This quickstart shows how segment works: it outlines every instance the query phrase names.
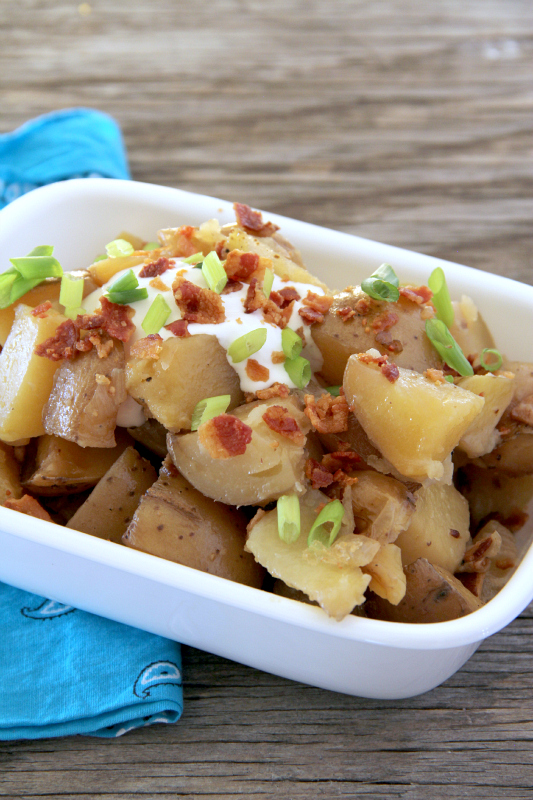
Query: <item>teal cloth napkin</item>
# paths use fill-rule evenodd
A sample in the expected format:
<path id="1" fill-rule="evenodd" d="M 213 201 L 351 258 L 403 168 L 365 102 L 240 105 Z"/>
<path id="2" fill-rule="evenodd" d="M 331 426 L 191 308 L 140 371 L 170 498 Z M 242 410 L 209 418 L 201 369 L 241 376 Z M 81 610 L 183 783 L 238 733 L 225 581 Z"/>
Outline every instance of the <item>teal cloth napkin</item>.
<path id="1" fill-rule="evenodd" d="M 0 627 L 2 642 L 0 649 L 0 740 L 55 737 L 76 734 L 116 737 L 132 729 L 156 723 L 170 723 L 179 720 L 183 706 L 180 645 L 175 642 L 114 622 L 0 583 Z M 16 131 L 0 136 L 0 207 L 37 186 L 74 177 L 94 176 L 130 178 L 119 126 L 111 117 L 90 109 L 68 109 L 31 120 Z"/>

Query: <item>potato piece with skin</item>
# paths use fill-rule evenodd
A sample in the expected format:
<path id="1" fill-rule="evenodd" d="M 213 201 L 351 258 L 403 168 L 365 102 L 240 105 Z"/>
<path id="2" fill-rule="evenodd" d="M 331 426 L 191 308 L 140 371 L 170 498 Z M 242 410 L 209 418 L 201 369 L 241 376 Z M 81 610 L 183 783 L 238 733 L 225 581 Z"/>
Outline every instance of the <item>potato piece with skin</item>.
<path id="1" fill-rule="evenodd" d="M 367 362 L 367 354 L 351 356 L 346 367 L 343 385 L 347 400 L 356 417 L 370 439 L 386 458 L 403 476 L 422 482 L 426 477 L 440 479 L 444 474 L 444 462 L 485 404 L 483 398 L 447 382 L 435 383 L 417 372 L 400 368 L 398 377 L 392 384 L 374 361 Z"/>
<path id="2" fill-rule="evenodd" d="M 393 605 L 397 605 L 403 598 L 406 592 L 406 578 L 403 568 L 400 548 L 394 544 L 384 544 L 371 562 L 363 567 L 363 572 L 371 575 L 370 590 Z"/>
<path id="3" fill-rule="evenodd" d="M 153 466 L 139 455 L 133 447 L 127 447 L 97 484 L 87 499 L 68 522 L 67 527 L 118 543 L 119 543 L 131 520 L 142 496 L 157 479 L 157 473 Z"/>
<path id="4" fill-rule="evenodd" d="M 246 518 L 238 510 L 216 502 L 202 495 L 177 471 L 167 458 L 162 466 L 158 480 L 146 492 L 122 540 L 124 545 L 221 577 L 258 588 L 262 585 L 264 571 L 244 549 L 246 534 Z"/>
<path id="5" fill-rule="evenodd" d="M 117 429 L 116 435 L 117 443 L 116 448 L 83 448 L 74 443 L 55 436 L 44 435 L 37 440 L 35 454 L 24 467 L 22 486 L 33 494 L 42 495 L 56 495 L 81 492 L 96 485 L 126 447 L 133 442 L 124 429 Z"/>
<path id="6" fill-rule="evenodd" d="M 456 571 L 463 557 L 470 537 L 469 524 L 470 520 L 468 504 L 464 497 L 452 486 L 440 483 L 434 483 L 417 490 L 414 494 L 416 505 L 409 527 L 399 535 L 396 541 L 402 552 L 403 565 L 409 564 L 420 558 L 425 558 L 435 565 L 440 566 L 452 573 Z"/>
<path id="7" fill-rule="evenodd" d="M 429 368 L 442 368 L 442 361 L 425 333 L 425 320 L 422 316 L 422 306 L 402 297 L 395 303 L 373 300 L 357 286 L 348 288 L 335 296 L 334 301 L 323 322 L 312 327 L 312 335 L 324 358 L 321 373 L 326 381 L 333 385 L 341 385 L 348 358 L 353 354 L 374 348 L 399 366 L 421 372 Z M 392 318 L 391 314 L 398 318 L 394 325 L 383 330 L 381 325 Z M 354 315 L 344 320 L 338 313 L 342 309 L 353 311 Z M 390 342 L 389 348 L 385 342 Z"/>
<path id="8" fill-rule="evenodd" d="M 462 388 L 483 397 L 485 402 L 480 414 L 474 419 L 458 443 L 458 447 L 465 451 L 469 458 L 475 458 L 491 452 L 500 441 L 501 437 L 496 427 L 501 418 L 513 395 L 513 379 L 501 375 L 497 376 L 490 374 L 481 374 L 462 378 L 455 384 Z"/>
<path id="9" fill-rule="evenodd" d="M 474 364 L 479 365 L 479 356 L 484 348 L 494 349 L 495 345 L 492 335 L 473 301 L 465 294 L 460 301 L 451 301 L 454 312 L 454 322 L 450 329 L 451 334 L 465 355 L 471 358 Z"/>
<path id="10" fill-rule="evenodd" d="M 212 458 L 200 443 L 197 432 L 179 435 L 168 435 L 167 442 L 169 453 L 175 465 L 192 484 L 207 497 L 233 505 L 261 505 L 277 499 L 280 495 L 295 491 L 302 493 L 304 481 L 304 446 L 296 443 L 268 427 L 262 418 L 269 407 L 275 405 L 283 407 L 296 421 L 303 432 L 307 433 L 310 428 L 309 420 L 301 410 L 296 399 L 291 396 L 283 399 L 278 397 L 262 402 L 254 402 L 235 409 L 232 413 L 252 428 L 252 437 L 244 454 L 222 460 Z"/>
<path id="11" fill-rule="evenodd" d="M 57 326 L 66 320 L 64 316 L 52 310 L 41 316 L 34 316 L 30 307 L 22 304 L 17 307 L 15 314 L 15 321 L 0 356 L 0 382 L 3 388 L 0 398 L 0 441 L 10 442 L 42 435 L 44 431 L 42 419 L 43 408 L 51 392 L 55 373 L 61 363 L 34 354 L 34 350 L 36 346 L 55 334 Z"/>
<path id="12" fill-rule="evenodd" d="M 522 427 L 511 438 L 507 439 L 500 445 L 486 455 L 482 456 L 481 460 L 488 469 L 497 470 L 511 476 L 518 477 L 524 475 L 531 475 L 533 471 L 533 428 Z"/>
<path id="13" fill-rule="evenodd" d="M 368 617 L 395 622 L 428 624 L 453 620 L 471 613 L 481 607 L 481 601 L 470 592 L 450 573 L 441 567 L 433 565 L 425 559 L 421 558 L 405 567 L 406 583 L 406 592 L 404 597 L 396 606 L 376 595 L 370 596 L 364 607 Z"/>
<path id="14" fill-rule="evenodd" d="M 475 528 L 486 518 L 490 516 L 495 516 L 506 526 L 513 530 L 520 528 L 525 523 L 524 510 L 533 497 L 533 475 L 512 476 L 498 471 L 471 464 L 460 469 L 456 476 L 457 485 L 461 493 L 466 499 L 469 505 L 472 523 Z"/>
<path id="15" fill-rule="evenodd" d="M 22 495 L 22 489 L 19 476 L 20 470 L 20 466 L 14 455 L 12 447 L 0 442 L 0 505 L 4 504 L 5 500 L 10 499 L 19 499 Z"/>
<path id="16" fill-rule="evenodd" d="M 126 387 L 128 394 L 144 406 L 148 413 L 170 431 L 190 430 L 192 414 L 197 403 L 208 397 L 227 394 L 231 395 L 230 410 L 244 401 L 238 375 L 229 364 L 224 350 L 215 336 L 199 334 L 190 337 L 182 338 L 175 337 L 165 340 L 158 360 L 150 359 L 129 358 L 126 365 Z"/>
<path id="17" fill-rule="evenodd" d="M 395 541 L 400 533 L 408 527 L 415 508 L 415 498 L 405 485 L 394 478 L 373 471 L 357 471 L 352 474 L 357 477 L 357 482 L 351 488 L 352 504 L 358 530 L 368 536 L 375 539 L 384 545 Z"/>
<path id="18" fill-rule="evenodd" d="M 74 359 L 62 362 L 60 369 L 55 373 L 53 387 L 48 400 L 43 409 L 43 425 L 46 433 L 74 442 L 81 447 L 114 448 L 116 443 L 114 434 L 118 408 L 126 398 L 124 383 L 124 350 L 121 342 L 113 339 L 113 347 L 106 357 L 100 358 L 95 348 L 77 355 Z"/>
<path id="19" fill-rule="evenodd" d="M 162 459 L 167 455 L 167 447 L 166 442 L 167 432 L 165 428 L 153 418 L 145 421 L 142 425 L 135 427 L 128 427 L 128 433 L 141 445 L 151 451 Z"/>

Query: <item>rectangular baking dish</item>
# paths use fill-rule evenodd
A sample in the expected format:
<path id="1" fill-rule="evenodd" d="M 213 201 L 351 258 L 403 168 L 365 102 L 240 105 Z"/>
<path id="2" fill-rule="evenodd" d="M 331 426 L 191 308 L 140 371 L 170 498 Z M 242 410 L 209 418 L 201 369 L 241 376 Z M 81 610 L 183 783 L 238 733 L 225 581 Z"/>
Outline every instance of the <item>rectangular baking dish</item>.
<path id="1" fill-rule="evenodd" d="M 341 622 L 331 621 L 321 609 L 247 587 L 0 507 L 0 580 L 78 608 L 150 631 L 275 674 L 334 691 L 380 699 L 398 699 L 421 694 L 442 683 L 465 663 L 483 640 L 512 621 L 533 600 L 533 548 L 529 547 L 533 532 L 531 522 L 519 533 L 522 561 L 507 585 L 490 603 L 469 616 L 449 622 L 425 625 L 396 624 L 350 616 Z M 0 269 L 7 269 L 10 257 L 23 255 L 39 244 L 54 244 L 55 254 L 65 269 L 85 268 L 122 229 L 152 240 L 159 228 L 198 223 L 217 217 L 221 223 L 234 221 L 232 203 L 175 189 L 134 182 L 88 179 L 67 181 L 38 189 L 24 196 L 0 212 Z M 385 261 L 392 265 L 403 282 L 424 283 L 437 265 L 444 267 L 452 298 L 467 294 L 474 299 L 495 336 L 497 346 L 514 359 L 533 361 L 531 350 L 533 287 L 438 259 L 267 213 L 264 217 L 280 225 L 281 233 L 300 249 L 307 267 L 334 289 L 357 283 Z"/>

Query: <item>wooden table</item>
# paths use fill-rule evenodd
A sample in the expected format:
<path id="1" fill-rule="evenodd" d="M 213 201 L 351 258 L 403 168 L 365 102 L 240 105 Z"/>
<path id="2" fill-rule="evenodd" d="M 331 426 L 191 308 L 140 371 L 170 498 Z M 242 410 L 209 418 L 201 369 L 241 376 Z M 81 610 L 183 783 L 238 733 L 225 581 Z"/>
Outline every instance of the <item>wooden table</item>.
<path id="1" fill-rule="evenodd" d="M 533 5 L 530 0 L 445 0 L 432 4 L 408 0 L 269 0 L 147 0 L 143 3 L 96 0 L 86 3 L 0 0 L 0 131 L 7 131 L 36 114 L 74 105 L 92 106 L 113 114 L 122 125 L 134 178 L 211 194 L 442 257 L 533 283 L 532 252 Z M 455 798 L 526 798 L 533 797 L 533 624 L 531 608 L 504 631 L 488 640 L 462 670 L 438 689 L 413 700 L 385 702 L 349 698 L 276 678 L 185 647 L 185 713 L 178 725 L 146 728 L 112 741 L 86 737 L 0 744 L 0 797 L 124 800 L 128 798 L 210 797 L 323 798 L 352 797 L 448 800 Z"/>

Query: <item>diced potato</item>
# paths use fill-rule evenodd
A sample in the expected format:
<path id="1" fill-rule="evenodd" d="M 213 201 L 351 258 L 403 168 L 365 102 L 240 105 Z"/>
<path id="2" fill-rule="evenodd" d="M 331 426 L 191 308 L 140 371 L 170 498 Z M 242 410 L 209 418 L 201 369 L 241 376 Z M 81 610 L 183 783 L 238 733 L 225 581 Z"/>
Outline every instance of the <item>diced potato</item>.
<path id="1" fill-rule="evenodd" d="M 435 623 L 453 620 L 471 613 L 481 607 L 481 601 L 465 588 L 458 579 L 446 570 L 430 563 L 425 559 L 421 558 L 405 568 L 406 580 L 406 592 L 404 597 L 396 606 L 376 595 L 370 597 L 364 607 L 368 616 L 388 621 L 408 623 Z"/>
<path id="2" fill-rule="evenodd" d="M 190 428 L 193 410 L 199 401 L 208 397 L 229 394 L 231 398 L 230 409 L 244 401 L 237 373 L 229 364 L 224 350 L 215 336 L 199 334 L 190 337 L 182 338 L 175 337 L 165 340 L 158 360 L 150 359 L 130 358 L 126 365 L 126 386 L 128 394 L 144 406 L 150 416 L 154 417 L 170 431 L 175 432 Z"/>
<path id="3" fill-rule="evenodd" d="M 25 467 L 22 486 L 34 494 L 43 495 L 58 495 L 73 492 L 81 492 L 96 485 L 126 447 L 133 442 L 124 429 L 117 429 L 116 435 L 117 443 L 116 448 L 83 448 L 74 443 L 55 436 L 45 435 L 38 439 L 35 456 Z"/>
<path id="4" fill-rule="evenodd" d="M 495 349 L 495 344 L 493 338 L 485 322 L 471 298 L 464 295 L 460 301 L 452 301 L 454 312 L 454 322 L 450 331 L 466 357 L 471 357 L 475 364 L 479 364 L 479 356 L 484 348 Z"/>
<path id="5" fill-rule="evenodd" d="M 355 473 L 358 482 L 351 487 L 353 509 L 358 530 L 383 544 L 394 542 L 401 531 L 405 530 L 408 526 L 415 508 L 415 498 L 405 485 L 393 478 L 374 471 L 359 471 Z"/>
<path id="6" fill-rule="evenodd" d="M 385 458 L 404 476 L 418 480 L 428 477 L 440 479 L 444 473 L 443 463 L 483 407 L 485 401 L 476 395 L 447 382 L 437 383 L 414 371 L 400 368 L 398 379 L 391 383 L 375 362 L 367 363 L 356 355 L 350 357 L 345 371 L 344 388 L 347 399 L 363 429 Z"/>
<path id="7" fill-rule="evenodd" d="M 397 537 L 396 544 L 401 548 L 403 565 L 409 564 L 420 558 L 425 558 L 433 564 L 444 568 L 453 574 L 460 564 L 470 537 L 469 526 L 469 510 L 467 500 L 452 486 L 440 483 L 434 483 L 420 488 L 415 493 L 416 507 L 408 528 Z"/>
<path id="8" fill-rule="evenodd" d="M 403 568 L 400 548 L 394 544 L 386 544 L 381 547 L 372 561 L 363 567 L 363 572 L 371 575 L 371 581 L 368 588 L 382 598 L 396 606 L 405 597 L 406 587 L 406 578 Z"/>
<path id="9" fill-rule="evenodd" d="M 246 519 L 241 512 L 205 497 L 183 478 L 168 459 L 164 463 L 158 479 L 144 495 L 123 539 L 123 543 L 134 548 L 205 572 L 259 588 L 263 580 L 263 570 L 244 549 L 246 533 Z"/>
<path id="10" fill-rule="evenodd" d="M 147 261 L 152 259 L 152 254 L 142 253 L 103 259 L 92 264 L 88 269 L 90 275 L 97 287 L 100 287 L 109 281 L 117 273 L 140 265 Z"/>
<path id="11" fill-rule="evenodd" d="M 422 307 L 402 297 L 398 302 L 374 301 L 357 286 L 348 288 L 336 295 L 333 303 L 323 322 L 313 326 L 312 335 L 324 358 L 321 373 L 329 384 L 338 385 L 342 383 L 346 365 L 350 355 L 375 348 L 382 354 L 387 354 L 393 362 L 402 367 L 422 372 L 428 368 L 442 368 L 442 361 L 425 333 L 425 322 L 421 315 Z M 398 321 L 386 331 L 380 331 L 379 320 L 375 329 L 372 322 L 386 314 L 394 314 Z M 356 313 L 345 321 L 337 312 L 342 308 L 349 308 Z M 358 303 L 362 300 L 369 307 L 368 311 L 358 309 Z M 385 342 L 391 342 L 392 351 Z"/>
<path id="12" fill-rule="evenodd" d="M 281 540 L 278 533 L 276 509 L 267 513 L 252 526 L 245 546 L 273 577 L 280 579 L 290 587 L 303 591 L 312 601 L 316 601 L 329 615 L 340 620 L 364 601 L 364 593 L 371 579 L 369 575 L 364 575 L 360 567 L 370 562 L 379 548 L 378 543 L 363 536 L 353 534 L 339 537 L 329 550 L 322 545 L 307 546 L 307 537 L 316 517 L 316 510 L 301 502 L 301 532 L 297 541 L 289 544 Z"/>
<path id="13" fill-rule="evenodd" d="M 511 438 L 507 439 L 500 445 L 490 452 L 482 457 L 482 462 L 490 469 L 495 469 L 508 475 L 516 477 L 524 475 L 531 475 L 533 472 L 533 428 L 529 428 L 521 427 Z"/>
<path id="14" fill-rule="evenodd" d="M 484 398 L 485 403 L 480 413 L 472 422 L 461 438 L 458 447 L 465 451 L 470 458 L 475 458 L 491 452 L 501 439 L 496 427 L 501 418 L 513 395 L 513 379 L 501 375 L 497 376 L 490 374 L 482 374 L 461 378 L 456 385 L 475 394 Z"/>
<path id="15" fill-rule="evenodd" d="M 0 440 L 10 442 L 42 435 L 44 431 L 42 419 L 42 411 L 51 391 L 55 373 L 61 363 L 34 354 L 34 347 L 55 334 L 56 329 L 66 318 L 52 310 L 42 317 L 32 315 L 30 307 L 22 304 L 17 307 L 15 314 L 15 321 L 0 356 L 0 383 L 3 388 L 0 398 Z"/>
<path id="16" fill-rule="evenodd" d="M 79 354 L 72 360 L 65 360 L 55 374 L 53 388 L 47 403 L 43 409 L 43 423 L 46 433 L 74 442 L 81 447 L 114 448 L 116 443 L 114 435 L 118 408 L 126 398 L 124 383 L 124 352 L 122 343 L 115 340 L 113 348 L 107 356 L 100 358 L 95 348 Z"/>
<path id="17" fill-rule="evenodd" d="M 136 427 L 128 427 L 128 432 L 135 440 L 162 459 L 167 455 L 167 443 L 166 445 L 167 432 L 163 425 L 154 419 L 149 419 L 141 425 Z"/>
<path id="18" fill-rule="evenodd" d="M 192 484 L 207 497 L 234 505 L 261 505 L 276 499 L 281 495 L 293 491 L 302 492 L 304 479 L 304 447 L 277 433 L 267 426 L 261 417 L 270 405 L 279 405 L 286 408 L 305 434 L 310 428 L 310 422 L 298 406 L 295 397 L 283 399 L 277 397 L 264 402 L 249 403 L 236 409 L 232 413 L 252 428 L 252 438 L 244 453 L 224 460 L 214 459 L 200 444 L 197 432 L 180 435 L 169 435 L 167 441 L 169 453 L 175 465 Z"/>
<path id="19" fill-rule="evenodd" d="M 6 499 L 17 499 L 21 497 L 22 493 L 22 489 L 19 476 L 20 468 L 19 464 L 14 455 L 12 447 L 0 442 L 0 505 L 3 505 Z"/>
<path id="20" fill-rule="evenodd" d="M 142 496 L 157 479 L 157 473 L 151 464 L 140 456 L 133 447 L 127 447 L 97 484 L 85 502 L 67 523 L 67 527 L 119 543 L 133 517 Z"/>
<path id="21" fill-rule="evenodd" d="M 524 510 L 533 497 L 533 475 L 511 476 L 492 469 L 487 469 L 473 465 L 469 465 L 460 469 L 458 477 L 458 486 L 469 504 L 472 523 L 476 528 L 482 520 L 492 515 L 497 515 L 501 522 L 508 527 L 515 530 L 524 523 Z"/>

